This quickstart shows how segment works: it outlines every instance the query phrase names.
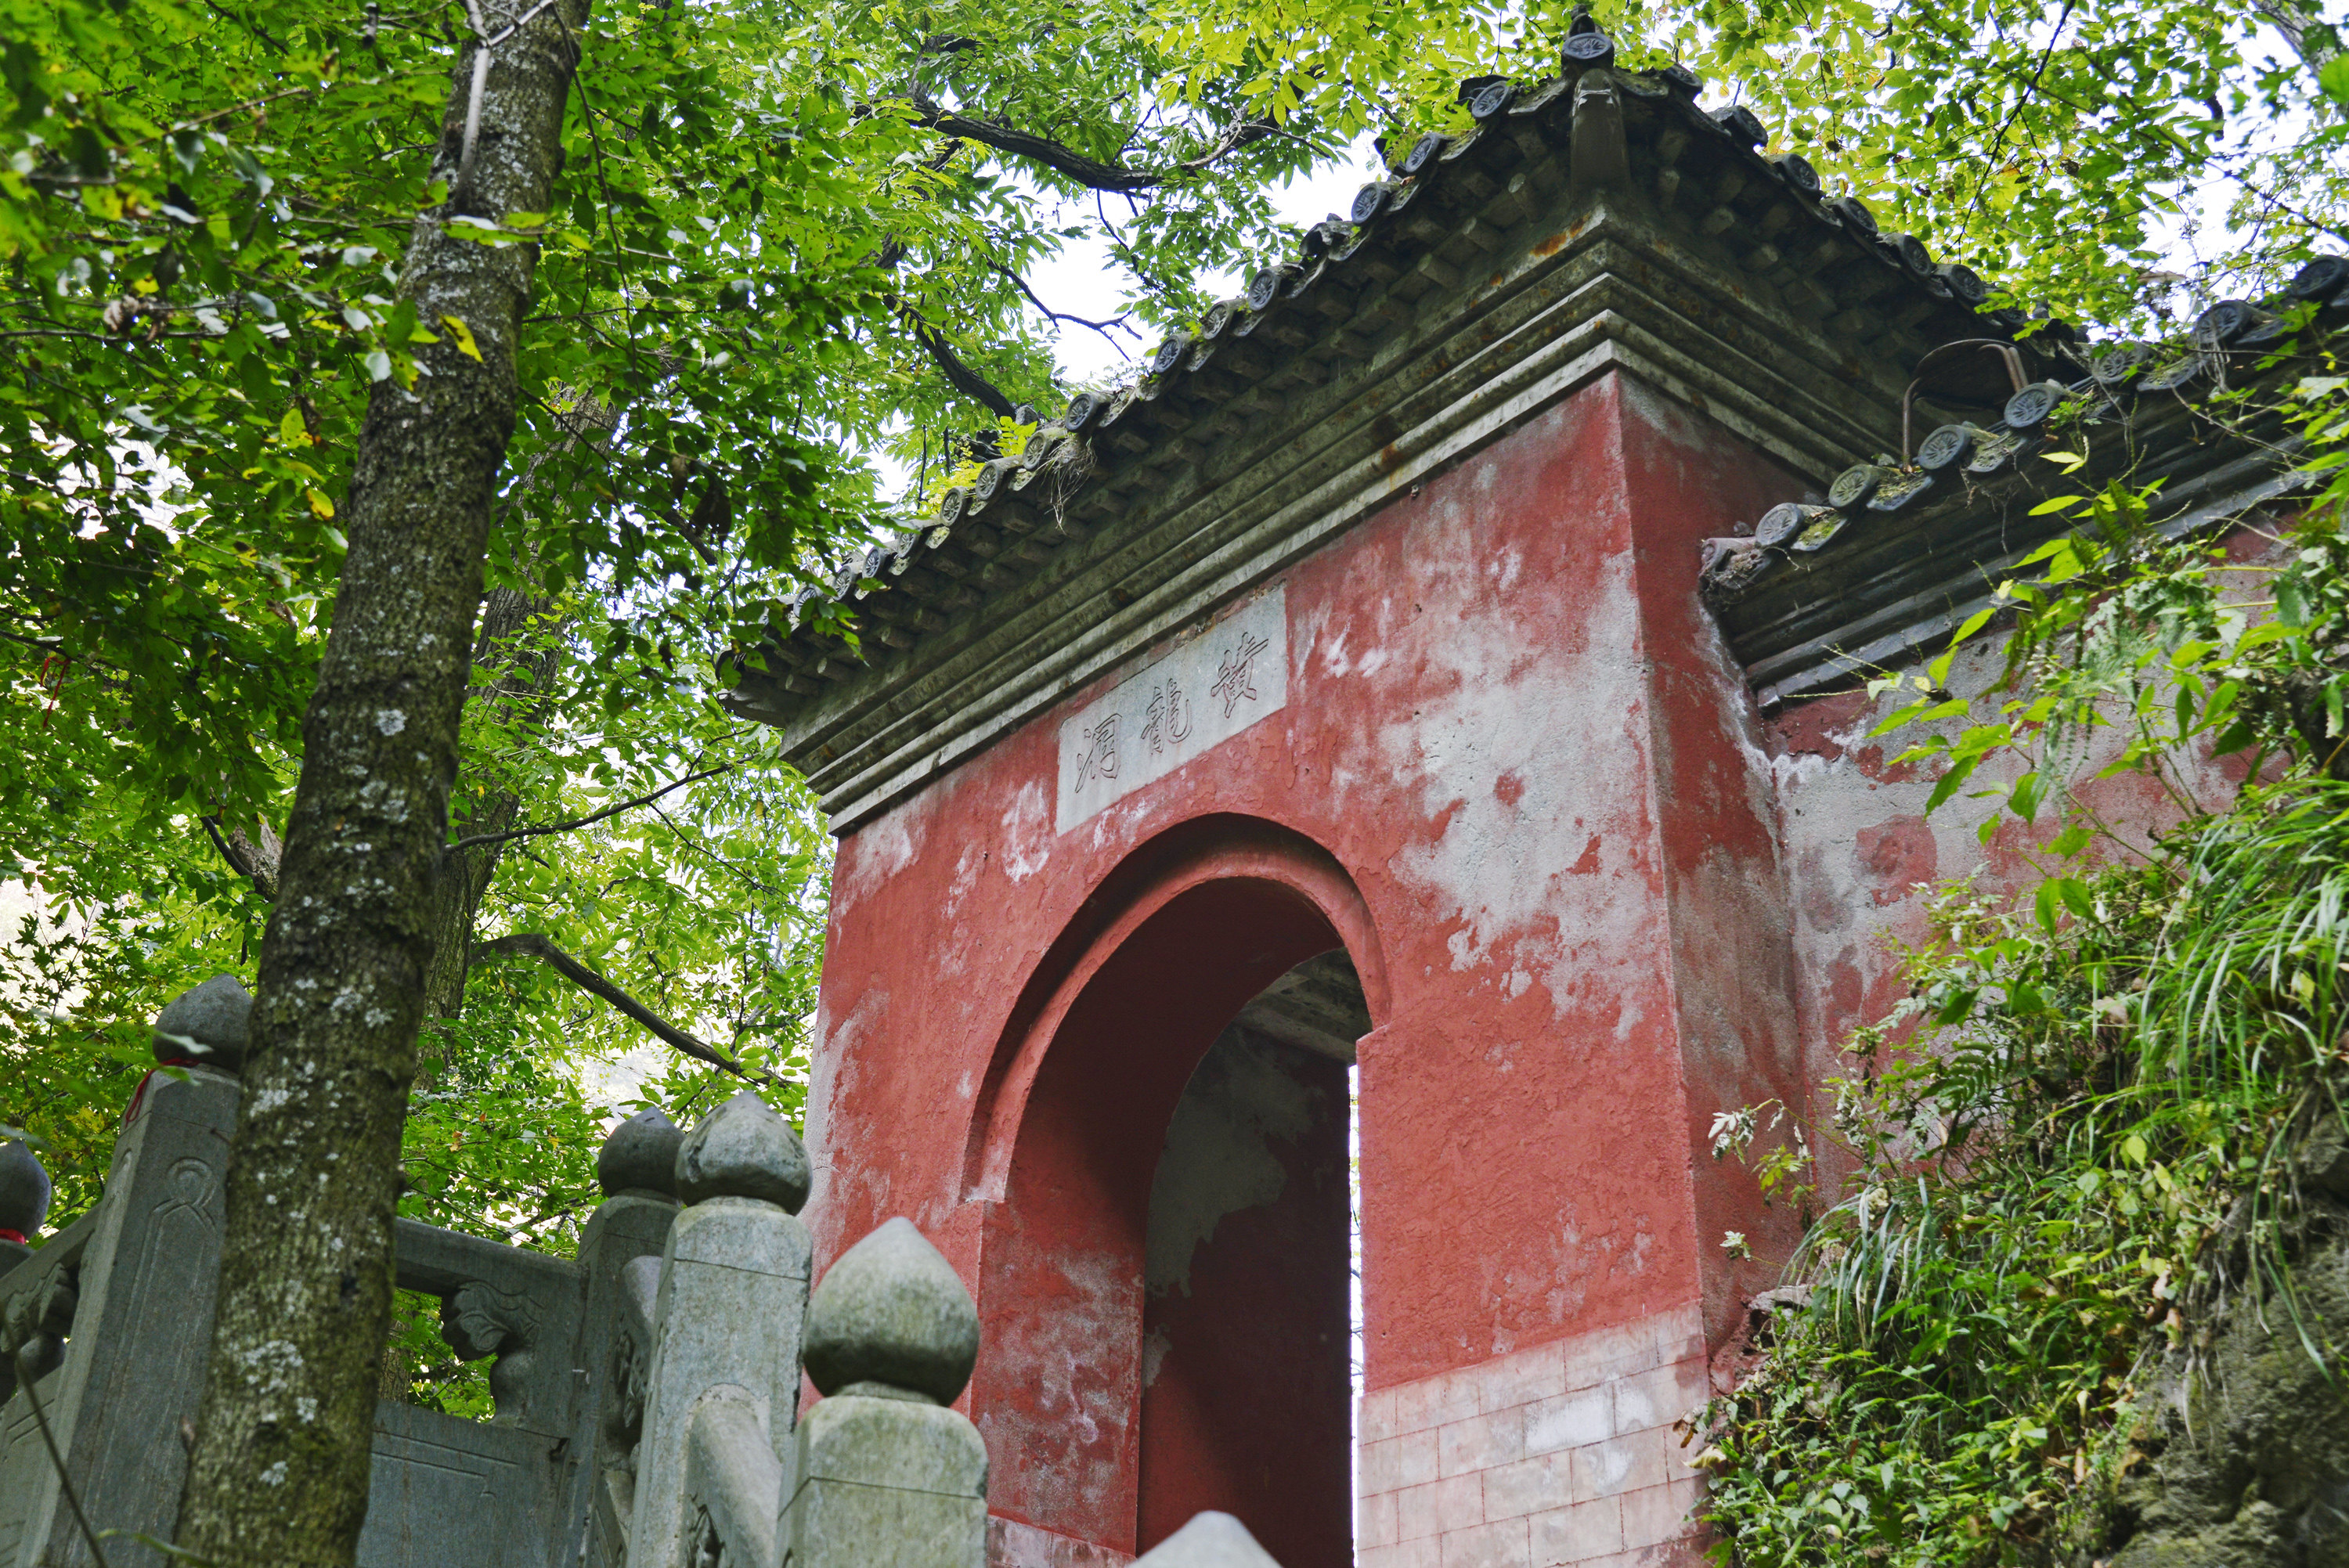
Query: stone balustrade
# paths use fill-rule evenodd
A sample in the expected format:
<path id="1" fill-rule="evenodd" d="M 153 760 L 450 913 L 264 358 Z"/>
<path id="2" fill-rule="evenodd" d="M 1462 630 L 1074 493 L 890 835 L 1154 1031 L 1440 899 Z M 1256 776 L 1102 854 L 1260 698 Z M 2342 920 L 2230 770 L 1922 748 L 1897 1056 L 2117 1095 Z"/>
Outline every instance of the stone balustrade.
<path id="1" fill-rule="evenodd" d="M 988 1455 L 975 1426 L 949 1406 L 968 1381 L 978 1351 L 979 1326 L 975 1305 L 954 1271 L 909 1221 L 891 1219 L 844 1253 L 826 1273 L 809 1310 L 804 1357 L 810 1380 L 827 1397 L 809 1412 L 797 1435 L 792 1490 L 782 1512 L 783 1559 L 802 1568 L 850 1568 L 881 1544 L 887 1562 L 904 1568 L 983 1568 L 986 1560 Z"/>
<path id="2" fill-rule="evenodd" d="M 130 1099 L 100 1202 L 37 1247 L 0 1240 L 0 1568 L 81 1568 L 90 1562 L 33 1418 L 30 1397 L 38 1397 L 85 1509 L 99 1531 L 118 1531 L 106 1548 L 111 1568 L 163 1568 L 164 1555 L 131 1537 L 172 1538 L 209 1344 L 217 1281 L 224 1168 L 236 1113 L 249 995 L 222 975 L 175 1000 L 157 1019 L 153 1051 L 160 1066 Z M 443 1336 L 460 1358 L 489 1358 L 494 1417 L 480 1423 L 388 1399 L 377 1406 L 368 1517 L 358 1552 L 362 1568 L 574 1568 L 582 1562 L 610 1395 L 616 1320 L 624 1315 L 629 1262 L 648 1255 L 655 1268 L 677 1207 L 673 1171 L 679 1133 L 651 1111 L 618 1129 L 598 1159 L 605 1200 L 586 1226 L 577 1260 L 565 1260 L 401 1220 L 396 1236 L 396 1283 L 439 1298 Z M 49 1181 L 28 1148 L 0 1145 L 0 1231 L 35 1238 L 47 1216 Z M 32 1376 L 31 1390 L 16 1387 L 17 1364 Z"/>
<path id="3" fill-rule="evenodd" d="M 480 1423 L 388 1399 L 378 1405 L 363 1568 L 987 1568 L 988 1452 L 973 1423 L 954 1409 L 980 1349 L 976 1305 L 949 1264 L 906 1219 L 891 1219 L 837 1259 L 811 1294 L 811 1242 L 796 1213 L 810 1194 L 810 1162 L 789 1124 L 748 1091 L 719 1106 L 686 1135 L 652 1109 L 620 1124 L 598 1154 L 601 1202 L 571 1261 L 400 1220 L 397 1233 L 397 1284 L 440 1298 L 443 1336 L 460 1358 L 490 1358 L 494 1417 Z M 0 1148 L 0 1568 L 82 1568 L 88 1561 L 31 1412 L 36 1396 L 114 1568 L 164 1568 L 165 1554 L 135 1537 L 171 1540 L 201 1387 L 217 1281 L 223 1170 L 235 1115 L 249 995 L 224 975 L 176 1000 L 157 1021 L 158 1070 L 132 1098 L 101 1201 L 36 1249 L 52 1188 L 30 1149 Z M 1152 1568 L 1278 1568 L 1236 1519 L 1205 1513 L 1139 1561 Z M 824 1398 L 802 1416 L 803 1373 Z"/>
<path id="4" fill-rule="evenodd" d="M 645 1367 L 642 1431 L 636 1451 L 626 1561 L 635 1568 L 688 1568 L 698 1553 L 688 1474 L 696 1417 L 706 1404 L 730 1407 L 722 1418 L 742 1432 L 750 1475 L 778 1470 L 796 1414 L 800 1383 L 798 1346 L 809 1292 L 812 1243 L 795 1213 L 809 1194 L 807 1159 L 789 1124 L 747 1090 L 719 1108 L 685 1139 L 675 1161 L 678 1189 L 687 1203 L 668 1230 L 650 1317 L 638 1349 Z M 767 1561 L 736 1553 L 745 1564 Z"/>

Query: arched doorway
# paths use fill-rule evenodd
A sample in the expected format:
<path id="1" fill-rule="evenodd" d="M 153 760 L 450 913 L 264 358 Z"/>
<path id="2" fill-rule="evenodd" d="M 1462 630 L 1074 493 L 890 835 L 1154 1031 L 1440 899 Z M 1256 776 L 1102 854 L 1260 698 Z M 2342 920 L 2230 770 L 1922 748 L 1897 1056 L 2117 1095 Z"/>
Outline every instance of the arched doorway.
<path id="1" fill-rule="evenodd" d="M 1286 1568 L 1342 1568 L 1350 1559 L 1347 1066 L 1299 1046 L 1301 965 L 1342 974 L 1350 1018 L 1384 1005 L 1374 937 L 1359 892 L 1324 851 L 1257 822 L 1157 855 L 1075 941 L 1055 948 L 1060 971 L 998 1055 L 979 1110 L 990 1132 L 972 1151 L 972 1197 L 985 1204 L 980 1297 L 986 1347 L 970 1406 L 993 1458 L 990 1506 L 1005 1517 L 1122 1553 L 1145 1550 L 1203 1507 L 1237 1512 Z M 1255 1177 L 1233 1188 L 1213 1166 L 1217 1140 L 1247 1152 Z"/>

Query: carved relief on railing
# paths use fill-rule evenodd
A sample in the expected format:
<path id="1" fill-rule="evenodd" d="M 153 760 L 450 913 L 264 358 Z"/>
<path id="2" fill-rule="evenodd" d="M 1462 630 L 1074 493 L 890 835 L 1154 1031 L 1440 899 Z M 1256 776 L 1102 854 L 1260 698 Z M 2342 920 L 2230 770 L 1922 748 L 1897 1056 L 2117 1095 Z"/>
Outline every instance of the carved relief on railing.
<path id="1" fill-rule="evenodd" d="M 657 1109 L 647 1109 L 621 1123 L 607 1139 L 598 1158 L 598 1181 L 606 1195 L 582 1238 L 581 1258 L 589 1269 L 589 1340 L 583 1351 L 586 1366 L 601 1382 L 601 1409 L 585 1472 L 588 1535 L 584 1559 L 586 1568 L 616 1568 L 626 1560 L 650 1366 L 661 1250 L 677 1211 L 675 1171 L 682 1133 Z"/>
<path id="2" fill-rule="evenodd" d="M 228 1133 L 233 1126 L 250 999 L 233 977 L 219 976 L 173 1000 L 156 1018 L 151 1044 L 158 1065 L 127 1103 L 101 1200 L 36 1250 L 26 1246 L 44 1219 L 47 1182 L 26 1149 L 0 1150 L 0 1391 L 10 1398 L 0 1422 L 0 1562 L 51 1563 L 67 1568 L 90 1561 L 60 1496 L 61 1480 L 31 1418 L 30 1400 L 38 1397 L 83 1510 L 112 1530 L 170 1536 L 186 1460 L 177 1434 L 196 1415 L 215 1289 Z M 13 1353 L 22 1349 L 35 1386 L 16 1387 Z"/>
<path id="3" fill-rule="evenodd" d="M 217 1273 L 224 1173 L 251 1000 L 233 977 L 217 977 L 177 998 L 155 1021 L 158 1068 L 131 1098 L 100 1202 L 36 1250 L 27 1244 L 47 1217 L 49 1179 L 22 1144 L 0 1144 L 0 1563 L 39 1561 L 68 1568 L 88 1562 L 13 1370 L 13 1352 L 22 1346 L 84 1509 L 103 1525 L 171 1539 L 184 1469 L 183 1430 L 196 1418 Z M 598 1157 L 605 1200 L 588 1223 L 576 1263 L 401 1220 L 397 1229 L 396 1279 L 440 1300 L 445 1337 L 464 1358 L 490 1357 L 495 1416 L 482 1424 L 389 1401 L 378 1407 L 368 1521 L 357 1549 L 360 1568 L 451 1568 L 548 1563 L 613 1568 L 624 1560 L 626 1528 L 593 1533 L 595 1486 L 605 1475 L 607 1373 L 621 1342 L 645 1349 L 660 1249 L 677 1209 L 673 1187 L 679 1133 L 655 1111 L 624 1123 Z M 642 1408 L 647 1367 L 616 1380 Z M 624 1460 L 641 1418 L 623 1416 Z M 621 1287 L 633 1261 L 636 1289 Z"/>
<path id="4" fill-rule="evenodd" d="M 633 1259 L 620 1270 L 609 1381 L 600 1452 L 603 1464 L 634 1477 L 641 1440 L 660 1269 L 660 1257 L 647 1254 Z"/>
<path id="5" fill-rule="evenodd" d="M 686 1474 L 689 1514 L 681 1562 L 683 1568 L 777 1568 L 776 1538 L 785 1468 L 776 1455 L 765 1420 L 746 1390 L 729 1386 L 711 1390 L 695 1409 Z"/>
<path id="6" fill-rule="evenodd" d="M 534 1344 L 543 1326 L 543 1315 L 527 1295 L 507 1292 L 482 1281 L 469 1281 L 442 1299 L 440 1315 L 443 1340 L 461 1362 L 494 1357 L 489 1379 L 497 1418 L 522 1423 L 528 1416 L 531 1374 L 535 1370 Z"/>
<path id="7" fill-rule="evenodd" d="M 403 1219 L 396 1225 L 395 1277 L 399 1287 L 438 1296 L 443 1339 L 461 1361 L 494 1357 L 489 1374 L 496 1423 L 560 1435 L 571 1429 L 582 1388 L 572 1369 L 583 1316 L 585 1272 L 583 1264 Z"/>

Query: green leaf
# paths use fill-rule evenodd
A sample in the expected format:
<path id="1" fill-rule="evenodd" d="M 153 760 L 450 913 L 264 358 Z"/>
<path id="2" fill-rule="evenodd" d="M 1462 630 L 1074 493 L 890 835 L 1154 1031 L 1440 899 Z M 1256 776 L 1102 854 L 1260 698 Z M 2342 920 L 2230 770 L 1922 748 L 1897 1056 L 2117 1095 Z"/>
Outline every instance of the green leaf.
<path id="1" fill-rule="evenodd" d="M 2278 579 L 2275 585 L 2277 618 L 2282 626 L 2288 629 L 2298 629 L 2306 625 L 2308 617 L 2308 599 L 2306 587 L 2296 576 L 2287 573 Z"/>
<path id="2" fill-rule="evenodd" d="M 1964 784 L 1979 763 L 1979 757 L 1966 757 L 1952 763 L 1930 795 L 1924 808 L 1927 814 L 1938 810 Z"/>
<path id="3" fill-rule="evenodd" d="M 2064 858 L 2074 858 L 2085 851 L 2094 841 L 2093 831 L 2084 824 L 2075 822 L 2066 826 L 2046 847 L 2049 852 Z"/>
<path id="4" fill-rule="evenodd" d="M 2321 89 L 2341 105 L 2349 106 L 2349 55 L 2338 55 L 2325 62 L 2317 74 Z"/>
<path id="5" fill-rule="evenodd" d="M 2045 794 L 2045 785 L 2040 772 L 2033 770 L 2022 775 L 2011 787 L 2008 797 L 2008 807 L 2018 816 L 2028 821 L 2033 820 Z"/>

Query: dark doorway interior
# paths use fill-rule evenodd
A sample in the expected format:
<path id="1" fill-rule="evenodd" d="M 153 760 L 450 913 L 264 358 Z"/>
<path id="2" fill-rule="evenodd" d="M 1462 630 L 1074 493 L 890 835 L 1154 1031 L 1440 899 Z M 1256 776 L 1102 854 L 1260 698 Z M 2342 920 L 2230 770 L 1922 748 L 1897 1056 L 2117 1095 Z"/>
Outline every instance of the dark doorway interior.
<path id="1" fill-rule="evenodd" d="M 1170 1124 L 1150 1194 L 1143 1326 L 1138 1542 L 1145 1551 L 1206 1508 L 1237 1515 L 1283 1568 L 1347 1568 L 1351 1562 L 1351 1212 L 1349 1122 L 1354 1042 L 1371 1026 L 1358 978 L 1343 951 L 1331 951 L 1290 969 L 1241 1010 L 1194 1071 Z"/>

